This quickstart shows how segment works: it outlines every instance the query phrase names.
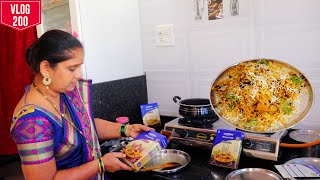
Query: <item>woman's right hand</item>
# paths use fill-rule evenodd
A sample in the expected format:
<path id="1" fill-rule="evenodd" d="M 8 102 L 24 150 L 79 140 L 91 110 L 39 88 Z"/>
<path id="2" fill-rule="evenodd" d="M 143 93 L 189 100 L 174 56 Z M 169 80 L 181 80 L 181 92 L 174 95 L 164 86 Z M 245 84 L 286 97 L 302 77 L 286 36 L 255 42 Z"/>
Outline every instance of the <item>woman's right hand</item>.
<path id="1" fill-rule="evenodd" d="M 119 160 L 119 158 L 123 158 L 127 156 L 124 153 L 120 152 L 112 152 L 110 153 L 105 154 L 102 158 L 103 164 L 104 162 L 105 171 L 112 172 L 118 171 L 121 170 L 126 170 L 130 171 L 134 169 Z"/>

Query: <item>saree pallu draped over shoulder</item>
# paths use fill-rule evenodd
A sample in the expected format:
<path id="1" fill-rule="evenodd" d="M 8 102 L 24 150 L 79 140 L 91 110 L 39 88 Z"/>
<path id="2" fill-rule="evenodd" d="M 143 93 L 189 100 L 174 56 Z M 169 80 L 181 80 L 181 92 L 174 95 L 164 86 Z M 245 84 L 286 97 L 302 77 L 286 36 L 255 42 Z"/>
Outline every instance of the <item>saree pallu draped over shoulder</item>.
<path id="1" fill-rule="evenodd" d="M 98 158 L 101 154 L 99 143 L 93 118 L 91 92 L 92 81 L 80 79 L 78 83 L 78 86 L 72 91 L 60 94 L 60 107 L 61 113 L 65 113 L 68 119 L 72 121 L 74 124 L 83 134 L 82 136 L 67 120 L 57 116 L 43 108 L 37 105 L 27 104 L 14 115 L 10 130 L 11 134 L 17 145 L 21 159 L 21 163 L 25 165 L 40 164 L 55 158 L 58 170 L 72 168 L 83 164 Z M 93 179 L 106 179 L 105 174 L 98 173 Z M 91 143 L 90 144 L 86 144 L 86 140 Z M 91 155 L 95 152 L 93 156 Z"/>

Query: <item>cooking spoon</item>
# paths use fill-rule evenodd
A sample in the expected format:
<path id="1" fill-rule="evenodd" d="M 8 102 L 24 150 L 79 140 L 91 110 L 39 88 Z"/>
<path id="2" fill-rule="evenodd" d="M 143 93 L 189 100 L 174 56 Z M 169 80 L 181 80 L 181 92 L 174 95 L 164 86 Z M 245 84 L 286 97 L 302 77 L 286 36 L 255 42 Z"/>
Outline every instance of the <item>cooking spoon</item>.
<path id="1" fill-rule="evenodd" d="M 157 169 L 171 168 L 179 166 L 181 166 L 181 164 L 179 163 L 173 162 L 169 162 L 171 163 L 167 163 L 159 165 L 149 167 L 141 169 L 139 170 L 142 171 L 149 171 Z"/>

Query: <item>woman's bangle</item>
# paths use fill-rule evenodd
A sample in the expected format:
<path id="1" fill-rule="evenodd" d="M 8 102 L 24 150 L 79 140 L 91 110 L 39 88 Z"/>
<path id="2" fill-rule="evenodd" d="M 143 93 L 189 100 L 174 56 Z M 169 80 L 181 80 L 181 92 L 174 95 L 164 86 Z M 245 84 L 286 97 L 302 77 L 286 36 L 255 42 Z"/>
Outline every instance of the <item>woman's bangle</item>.
<path id="1" fill-rule="evenodd" d="M 128 133 L 129 125 L 128 123 L 126 127 L 125 125 L 124 135 L 125 133 L 126 137 L 129 137 L 129 131 Z"/>
<path id="2" fill-rule="evenodd" d="M 120 127 L 120 133 L 122 137 L 127 137 L 125 133 L 125 130 L 126 124 L 122 124 Z"/>
<path id="3" fill-rule="evenodd" d="M 105 171 L 104 164 L 100 156 L 99 158 L 99 169 L 100 173 L 104 173 Z"/>
<path id="4" fill-rule="evenodd" d="M 102 171 L 100 163 L 100 157 L 98 161 L 99 172 L 101 175 Z"/>
<path id="5" fill-rule="evenodd" d="M 100 157 L 102 169 L 103 174 L 105 171 L 105 169 L 103 161 L 101 159 Z"/>

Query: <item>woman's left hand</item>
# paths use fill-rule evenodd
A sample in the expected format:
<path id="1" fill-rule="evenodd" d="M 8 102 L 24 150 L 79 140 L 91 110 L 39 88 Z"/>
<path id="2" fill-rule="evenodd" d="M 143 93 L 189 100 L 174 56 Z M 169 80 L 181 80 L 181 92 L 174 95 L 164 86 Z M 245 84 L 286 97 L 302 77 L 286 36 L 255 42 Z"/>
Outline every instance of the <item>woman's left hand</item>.
<path id="1" fill-rule="evenodd" d="M 126 125 L 125 132 L 125 133 L 128 137 L 132 137 L 134 138 L 139 135 L 142 131 L 146 131 L 153 130 L 154 132 L 154 129 L 143 125 L 141 124 L 128 124 L 130 125 Z"/>

